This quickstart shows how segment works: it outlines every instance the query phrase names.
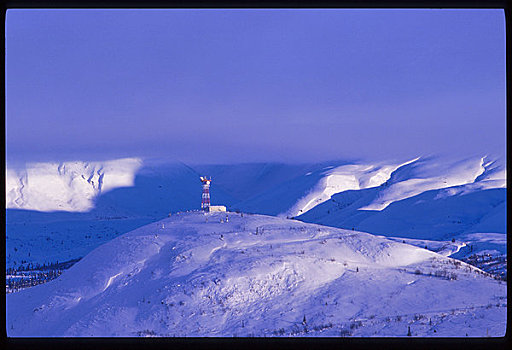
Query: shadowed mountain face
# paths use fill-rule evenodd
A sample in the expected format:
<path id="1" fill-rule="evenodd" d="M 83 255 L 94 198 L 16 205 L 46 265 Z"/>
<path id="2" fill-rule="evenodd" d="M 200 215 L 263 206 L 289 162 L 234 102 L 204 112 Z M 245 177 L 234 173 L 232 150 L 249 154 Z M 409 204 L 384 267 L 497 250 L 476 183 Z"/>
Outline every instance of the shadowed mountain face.
<path id="1" fill-rule="evenodd" d="M 266 210 L 276 215 L 280 209 L 284 210 L 319 181 L 323 175 L 319 171 L 325 164 L 293 165 L 270 163 L 223 165 L 202 165 L 191 167 L 182 163 L 153 163 L 149 162 L 138 169 L 130 169 L 134 181 L 113 187 L 106 191 L 99 190 L 94 182 L 98 176 L 95 168 L 86 163 L 82 166 L 75 165 L 74 171 L 62 172 L 63 165 L 58 163 L 41 166 L 35 166 L 25 172 L 10 172 L 8 188 L 9 195 L 8 208 L 35 210 L 43 212 L 55 211 L 59 207 L 69 208 L 60 212 L 80 212 L 95 216 L 119 215 L 160 217 L 172 211 L 184 211 L 200 208 L 202 186 L 199 177 L 207 175 L 212 177 L 211 194 L 212 204 L 222 204 L 228 206 L 238 205 L 243 209 L 251 206 L 255 211 Z M 92 198 L 92 205 L 90 209 L 85 204 L 79 207 L 70 207 L 67 202 L 78 202 L 77 198 L 86 198 Z M 59 189 L 60 193 L 46 193 L 45 181 L 52 184 Z M 110 181 L 120 182 L 107 172 L 100 173 L 106 184 Z M 315 170 L 315 175 L 306 177 L 306 181 L 300 181 L 304 174 Z M 262 196 L 268 200 L 256 200 L 259 205 L 251 205 L 253 199 Z M 286 191 L 275 193 L 281 186 L 287 186 Z M 40 201 L 52 202 L 52 205 L 41 205 Z M 276 195 L 282 200 L 276 202 Z M 29 186 L 37 183 L 39 187 Z"/>
<path id="2" fill-rule="evenodd" d="M 157 218 L 166 216 L 170 212 L 198 209 L 200 205 L 202 188 L 198 173 L 186 165 L 177 163 L 177 164 L 162 165 L 158 167 L 144 167 L 136 174 L 134 187 L 119 188 L 101 195 L 96 199 L 94 212 L 99 213 L 118 212 L 128 216 L 147 216 Z M 216 203 L 230 205 L 236 200 L 223 189 L 212 185 L 211 193 L 212 197 L 212 204 Z"/>
<path id="3" fill-rule="evenodd" d="M 381 211 L 373 210 L 359 210 L 358 208 L 372 201 L 379 192 L 378 188 L 359 191 L 348 191 L 334 195 L 330 200 L 321 204 L 297 218 L 303 221 L 349 229 L 354 228 L 358 230 L 382 235 L 411 238 L 419 238 L 437 240 L 447 240 L 463 233 L 478 232 L 489 232 L 506 233 L 506 189 L 492 189 L 473 192 L 466 194 L 442 197 L 443 190 L 433 190 L 402 200 L 393 203 Z"/>
<path id="4" fill-rule="evenodd" d="M 80 257 L 98 245 L 134 228 L 165 217 L 170 212 L 200 209 L 201 187 L 199 176 L 205 175 L 212 176 L 211 199 L 213 205 L 224 205 L 233 210 L 271 215 L 292 216 L 302 213 L 298 218 L 303 221 L 391 236 L 432 239 L 449 239 L 458 234 L 476 232 L 506 233 L 506 196 L 504 167 L 486 157 L 452 161 L 432 157 L 393 163 L 355 164 L 341 161 L 298 165 L 267 163 L 190 166 L 180 163 L 146 161 L 141 167 L 134 160 L 96 164 L 75 162 L 69 165 L 56 163 L 37 166 L 28 171 L 8 172 L 8 203 L 15 203 L 16 207 L 7 209 L 6 261 L 8 266 L 19 265 L 21 261 L 43 263 Z M 93 204 L 91 210 L 78 212 L 66 211 L 40 211 L 19 209 L 32 206 L 54 208 L 84 206 L 84 197 Z M 48 189 L 40 184 L 49 183 Z M 100 177 L 102 186 L 98 187 Z"/>
<path id="5" fill-rule="evenodd" d="M 59 211 L 41 211 L 18 209 L 6 209 L 6 263 L 8 267 L 20 266 L 21 262 L 45 263 L 68 260 L 81 257 L 97 246 L 138 227 L 163 218 L 172 212 L 200 209 L 202 187 L 199 178 L 200 174 L 212 176 L 214 180 L 210 189 L 212 205 L 225 205 L 229 208 L 234 208 L 244 198 L 268 192 L 273 193 L 273 188 L 278 187 L 284 182 L 291 181 L 290 177 L 305 172 L 316 165 L 297 166 L 281 164 L 248 164 L 236 165 L 200 166 L 195 169 L 182 163 L 145 164 L 134 176 L 133 186 L 116 188 L 98 194 L 93 200 L 93 208 L 89 211 L 81 212 Z M 287 203 L 292 203 L 297 194 L 289 190 L 287 202 L 275 201 L 275 196 L 270 196 L 270 201 L 264 202 L 259 206 L 251 207 L 256 213 L 260 207 L 273 213 L 286 208 Z M 65 181 L 69 183 L 81 179 L 83 174 L 77 171 Z M 54 207 L 58 207 L 61 199 L 54 197 Z M 64 200 L 70 196 L 61 196 Z M 241 205 L 242 211 L 247 206 Z M 268 208 L 264 207 L 269 202 Z M 108 180 L 108 174 L 104 177 Z"/>
<path id="6" fill-rule="evenodd" d="M 484 157 L 452 162 L 431 158 L 384 164 L 352 164 L 341 162 L 302 165 L 262 164 L 188 166 L 182 163 L 146 163 L 133 174 L 98 165 L 42 166 L 42 173 L 32 171 L 8 181 L 8 198 L 17 208 L 7 209 L 6 267 L 61 262 L 84 257 L 55 280 L 7 295 L 8 334 L 14 336 L 404 336 L 408 334 L 419 336 L 503 336 L 506 324 L 506 284 L 497 279 L 506 275 L 506 193 L 504 168 Z M 212 176 L 211 196 L 213 205 L 226 205 L 231 213 L 198 213 L 201 197 L 200 175 Z M 20 209 L 30 207 L 47 208 L 65 207 L 75 211 L 41 211 Z M 301 213 L 296 220 L 286 219 Z"/>

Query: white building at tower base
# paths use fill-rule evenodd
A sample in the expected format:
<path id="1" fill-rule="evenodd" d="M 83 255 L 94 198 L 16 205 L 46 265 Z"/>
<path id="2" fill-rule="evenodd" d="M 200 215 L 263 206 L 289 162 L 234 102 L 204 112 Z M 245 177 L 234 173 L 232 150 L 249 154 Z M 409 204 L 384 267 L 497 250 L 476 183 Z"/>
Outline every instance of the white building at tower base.
<path id="1" fill-rule="evenodd" d="M 207 210 L 209 212 L 226 212 L 226 206 L 219 205 L 213 206 L 210 205 Z"/>

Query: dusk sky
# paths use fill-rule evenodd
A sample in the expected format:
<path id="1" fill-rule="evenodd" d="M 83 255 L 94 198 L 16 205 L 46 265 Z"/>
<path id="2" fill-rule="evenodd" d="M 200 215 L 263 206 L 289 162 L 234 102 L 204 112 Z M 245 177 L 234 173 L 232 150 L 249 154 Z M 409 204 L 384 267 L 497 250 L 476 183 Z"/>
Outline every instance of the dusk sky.
<path id="1" fill-rule="evenodd" d="M 505 155 L 506 131 L 505 21 L 503 10 L 8 10 L 6 20 L 6 161 L 99 160 L 126 157 L 167 157 L 187 162 L 247 162 L 258 161 L 311 162 L 347 158 L 384 159 L 413 157 L 435 153 L 459 155 Z"/>

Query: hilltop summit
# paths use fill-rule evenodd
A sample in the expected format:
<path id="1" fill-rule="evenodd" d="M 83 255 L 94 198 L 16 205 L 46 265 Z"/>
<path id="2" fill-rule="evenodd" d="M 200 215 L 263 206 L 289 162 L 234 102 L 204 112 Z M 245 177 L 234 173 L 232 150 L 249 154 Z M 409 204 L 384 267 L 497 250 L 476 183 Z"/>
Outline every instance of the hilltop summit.
<path id="1" fill-rule="evenodd" d="M 282 218 L 229 212 L 223 213 L 188 212 L 175 214 L 120 236 L 98 247 L 55 280 L 17 293 L 7 295 L 7 330 L 9 336 L 303 336 L 406 336 L 409 326 L 413 336 L 504 336 L 506 321 L 506 285 L 474 267 L 421 248 L 360 232 L 329 227 Z"/>

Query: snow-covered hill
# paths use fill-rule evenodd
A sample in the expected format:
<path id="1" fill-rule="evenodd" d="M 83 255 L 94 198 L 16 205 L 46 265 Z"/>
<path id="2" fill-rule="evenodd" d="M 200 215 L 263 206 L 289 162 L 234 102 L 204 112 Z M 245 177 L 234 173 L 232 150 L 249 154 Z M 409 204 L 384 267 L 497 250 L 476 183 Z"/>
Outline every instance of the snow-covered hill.
<path id="1" fill-rule="evenodd" d="M 6 212 L 6 267 L 17 267 L 28 263 L 41 264 L 65 261 L 82 257 L 99 245 L 121 234 L 166 216 L 170 212 L 197 208 L 200 202 L 201 190 L 198 174 L 188 166 L 176 162 L 152 163 L 145 162 L 136 172 L 127 170 L 118 177 L 134 177 L 131 183 L 125 182 L 125 186 L 109 190 L 95 191 L 92 185 L 94 177 L 89 187 L 80 187 L 84 192 L 74 191 L 67 183 L 80 183 L 84 174 L 78 171 L 62 171 L 59 179 L 58 164 L 48 164 L 43 168 L 52 174 L 48 179 L 58 184 L 59 190 L 67 194 L 60 196 L 52 195 L 51 186 L 47 187 L 40 183 L 37 187 L 29 187 L 22 190 L 26 194 L 18 200 L 20 209 L 8 208 Z M 66 206 L 66 198 L 73 198 L 93 207 L 88 211 L 82 212 L 68 206 L 66 210 L 53 211 L 57 207 L 62 208 Z M 213 203 L 232 203 L 232 199 L 220 189 L 213 187 Z M 49 201 L 37 201 L 37 208 L 45 208 L 52 211 L 26 210 L 35 201 L 30 198 L 45 198 Z M 104 165 L 104 183 L 115 176 Z M 42 178 L 44 174 L 26 170 L 37 179 Z M 88 168 L 81 162 L 81 170 L 92 168 L 90 161 Z M 26 169 L 35 169 L 37 166 L 29 165 Z M 16 193 L 16 189 L 14 185 L 10 193 Z M 18 170 L 18 174 L 25 174 L 23 170 Z"/>
<path id="2" fill-rule="evenodd" d="M 268 216 L 230 213 L 206 214 L 198 212 L 173 215 L 120 236 L 97 248 L 55 280 L 6 296 L 8 336 L 304 336 L 406 336 L 410 328 L 411 336 L 504 336 L 506 326 L 506 285 L 473 267 L 430 251 L 368 234 Z"/>
<path id="3" fill-rule="evenodd" d="M 302 213 L 298 218 L 303 221 L 391 236 L 432 240 L 450 240 L 458 235 L 472 233 L 506 233 L 506 173 L 502 158 L 474 157 L 461 160 L 437 157 L 421 157 L 391 162 L 327 162 L 319 164 L 280 164 L 274 163 L 215 165 L 190 165 L 166 160 L 145 160 L 129 159 L 106 162 L 80 162 L 27 165 L 26 169 L 7 169 L 7 239 L 6 262 L 8 267 L 19 266 L 21 262 L 45 263 L 79 258 L 100 244 L 137 227 L 165 217 L 170 212 L 190 210 L 199 208 L 201 194 L 200 175 L 211 175 L 214 179 L 211 189 L 212 204 L 222 204 L 233 210 L 272 215 L 291 216 Z"/>
<path id="4" fill-rule="evenodd" d="M 134 177 L 133 181 L 115 189 L 98 191 L 91 186 L 96 183 L 97 171 L 90 174 L 85 171 L 98 168 L 101 162 L 72 162 L 75 171 L 70 171 L 70 164 L 28 164 L 26 168 L 16 170 L 8 168 L 7 190 L 8 194 L 6 217 L 6 266 L 15 268 L 28 263 L 40 264 L 66 261 L 82 257 L 99 245 L 121 234 L 153 221 L 166 217 L 169 212 L 198 209 L 201 198 L 201 186 L 198 176 L 208 174 L 214 178 L 211 190 L 212 204 L 222 204 L 231 207 L 247 198 L 264 193 L 271 193 L 270 202 L 266 201 L 252 209 L 259 211 L 275 213 L 285 209 L 296 201 L 298 194 L 293 190 L 276 202 L 273 189 L 285 182 L 318 168 L 324 168 L 323 164 L 296 165 L 263 163 L 258 164 L 210 165 L 196 165 L 192 167 L 178 162 L 159 159 L 145 160 L 134 175 L 134 168 L 126 173 Z M 73 197 L 73 203 L 81 201 L 86 204 L 81 209 L 92 206 L 88 211 L 77 211 L 78 207 L 71 207 L 66 201 Z M 60 196 L 53 194 L 52 186 L 45 186 L 37 180 L 45 178 L 57 185 Z M 318 180 L 308 176 L 313 181 L 298 187 L 300 191 L 307 191 Z M 20 183 L 32 183 L 32 177 L 39 186 L 26 186 L 20 190 Z M 113 177 L 103 165 L 104 182 Z M 20 192 L 25 195 L 16 197 L 17 205 L 12 205 L 14 195 Z M 70 184 L 86 182 L 87 186 L 70 186 Z M 82 176 L 87 179 L 93 176 L 89 184 Z M 43 169 L 40 174 L 34 169 Z M 122 160 L 112 162 L 122 164 Z"/>

